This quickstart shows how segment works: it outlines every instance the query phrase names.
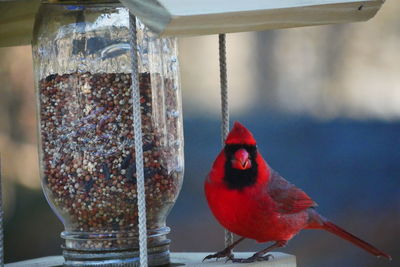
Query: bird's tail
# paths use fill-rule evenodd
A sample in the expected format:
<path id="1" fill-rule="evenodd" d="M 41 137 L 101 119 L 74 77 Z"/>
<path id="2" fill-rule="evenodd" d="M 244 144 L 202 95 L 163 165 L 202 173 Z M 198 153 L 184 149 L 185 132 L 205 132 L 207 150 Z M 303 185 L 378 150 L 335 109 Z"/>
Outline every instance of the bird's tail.
<path id="1" fill-rule="evenodd" d="M 316 228 L 323 229 L 344 239 L 348 241 L 370 253 L 378 257 L 384 257 L 390 260 L 392 259 L 390 255 L 387 254 L 370 244 L 364 241 L 331 222 L 327 220 L 314 211 L 311 217 L 313 217 L 309 228 Z"/>
<path id="2" fill-rule="evenodd" d="M 391 260 L 391 256 L 387 254 L 368 243 L 364 241 L 331 222 L 327 221 L 323 223 L 323 229 L 336 235 L 352 243 L 357 246 L 378 257 L 384 257 L 390 260 Z"/>

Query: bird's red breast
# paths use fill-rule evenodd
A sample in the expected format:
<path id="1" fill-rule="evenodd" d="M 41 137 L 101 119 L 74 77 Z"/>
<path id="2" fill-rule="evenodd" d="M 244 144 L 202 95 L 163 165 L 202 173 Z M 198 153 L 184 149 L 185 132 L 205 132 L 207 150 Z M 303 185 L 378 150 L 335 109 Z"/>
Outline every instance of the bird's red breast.
<path id="1" fill-rule="evenodd" d="M 205 183 L 205 192 L 210 208 L 220 224 L 232 232 L 241 236 L 254 239 L 260 242 L 264 242 L 274 240 L 288 240 L 302 228 L 303 228 L 307 220 L 307 214 L 304 212 L 295 216 L 292 214 L 286 214 L 282 215 L 279 211 L 289 210 L 284 203 L 280 205 L 276 203 L 269 193 L 271 170 L 262 158 L 260 154 L 257 154 L 258 168 L 258 175 L 255 184 L 239 189 L 229 189 L 224 180 L 224 166 L 226 161 L 226 157 L 223 150 L 217 158 L 209 175 Z M 278 191 L 282 189 L 282 184 L 276 187 Z M 286 201 L 288 205 L 292 204 L 290 201 Z M 306 204 L 303 209 L 307 206 Z"/>

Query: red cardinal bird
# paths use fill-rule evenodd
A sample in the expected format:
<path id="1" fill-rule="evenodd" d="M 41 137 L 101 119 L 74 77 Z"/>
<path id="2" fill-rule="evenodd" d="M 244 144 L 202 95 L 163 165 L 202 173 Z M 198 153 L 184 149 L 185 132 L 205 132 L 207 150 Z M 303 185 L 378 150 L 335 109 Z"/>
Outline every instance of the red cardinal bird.
<path id="1" fill-rule="evenodd" d="M 317 204 L 303 191 L 290 183 L 269 167 L 257 149 L 255 140 L 250 131 L 236 121 L 225 142 L 225 146 L 216 159 L 205 182 L 205 192 L 208 203 L 215 217 L 225 228 L 242 237 L 220 252 L 207 256 L 206 259 L 226 257 L 234 262 L 250 262 L 262 260 L 267 260 L 270 256 L 265 254 L 275 248 L 282 247 L 302 229 L 322 229 L 330 232 L 346 240 L 376 256 L 391 259 L 390 255 L 385 253 L 334 224 L 318 214 L 315 208 Z M 235 259 L 232 253 L 232 248 L 246 238 L 254 239 L 259 242 L 266 242 L 273 241 L 274 244 L 256 253 L 248 259 Z"/>

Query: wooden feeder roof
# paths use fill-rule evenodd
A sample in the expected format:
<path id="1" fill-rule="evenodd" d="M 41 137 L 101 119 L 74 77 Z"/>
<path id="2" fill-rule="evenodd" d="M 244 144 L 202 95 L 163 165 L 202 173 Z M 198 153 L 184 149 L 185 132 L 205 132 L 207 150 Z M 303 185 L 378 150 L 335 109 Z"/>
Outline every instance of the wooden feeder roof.
<path id="1" fill-rule="evenodd" d="M 385 0 L 248 0 L 244 1 L 234 0 L 120 0 L 127 7 L 150 28 L 157 33 L 164 36 L 172 35 L 181 36 L 200 35 L 235 32 L 256 31 L 284 28 L 363 21 L 373 18 Z M 0 46 L 6 46 L 30 44 L 34 19 L 40 0 L 0 0 Z"/>
<path id="2" fill-rule="evenodd" d="M 373 17 L 383 4 L 384 0 L 263 0 L 248 0 L 242 1 L 234 0 L 120 0 L 150 28 L 161 35 L 200 35 L 235 32 L 256 31 L 328 24 L 344 23 L 367 20 Z"/>

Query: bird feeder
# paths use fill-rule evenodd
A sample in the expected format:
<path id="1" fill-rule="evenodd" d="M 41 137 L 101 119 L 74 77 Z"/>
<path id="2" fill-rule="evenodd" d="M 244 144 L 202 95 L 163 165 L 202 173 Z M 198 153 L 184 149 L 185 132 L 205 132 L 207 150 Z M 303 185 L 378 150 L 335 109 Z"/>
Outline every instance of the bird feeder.
<path id="1" fill-rule="evenodd" d="M 128 10 L 117 1 L 78 1 L 42 4 L 36 20 L 32 45 L 38 105 L 40 163 L 42 183 L 47 200 L 64 225 L 66 230 L 60 235 L 66 240 L 63 253 L 68 265 L 102 262 L 116 263 L 129 262 L 137 258 L 138 244 L 137 178 L 135 157 L 132 88 L 133 59 L 131 55 L 132 27 Z M 137 30 L 138 85 L 140 93 L 140 99 L 143 160 L 147 211 L 147 225 L 149 260 L 151 265 L 168 264 L 168 240 L 165 235 L 170 231 L 165 222 L 168 213 L 175 201 L 181 186 L 183 175 L 183 139 L 180 88 L 175 38 L 159 38 L 138 21 Z"/>
<path id="2" fill-rule="evenodd" d="M 165 220 L 178 195 L 183 179 L 183 153 L 182 114 L 176 36 L 262 30 L 349 22 L 366 20 L 374 16 L 382 4 L 383 0 L 260 0 L 240 1 L 218 0 L 211 1 L 141 0 L 102 1 L 76 0 L 72 1 L 41 1 L 40 10 L 36 11 L 38 1 L 1 1 L 0 7 L 4 16 L 0 23 L 9 27 L 1 27 L 0 38 L 2 46 L 28 43 L 32 40 L 38 118 L 40 167 L 43 190 L 48 202 L 66 228 L 61 235 L 65 240 L 63 251 L 66 265 L 73 266 L 131 266 L 139 263 L 139 250 L 147 250 L 149 266 L 164 265 L 170 263 L 168 231 Z M 226 79 L 223 83 L 224 129 L 228 130 Z M 222 79 L 226 78 L 225 62 L 221 62 Z M 36 12 L 36 19 L 32 37 L 30 25 Z M 139 239 L 145 233 L 145 248 Z M 220 38 L 222 49 L 225 40 Z M 26 9 L 28 2 L 32 8 Z"/>

